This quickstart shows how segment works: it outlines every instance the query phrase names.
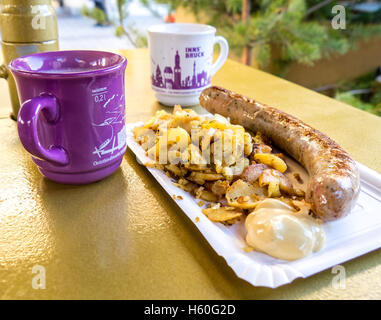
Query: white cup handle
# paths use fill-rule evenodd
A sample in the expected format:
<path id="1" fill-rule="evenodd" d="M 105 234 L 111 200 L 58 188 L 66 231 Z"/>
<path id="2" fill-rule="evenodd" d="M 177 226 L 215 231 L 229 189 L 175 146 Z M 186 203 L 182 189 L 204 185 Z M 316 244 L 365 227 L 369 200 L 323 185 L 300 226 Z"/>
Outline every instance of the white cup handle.
<path id="1" fill-rule="evenodd" d="M 218 43 L 220 47 L 220 55 L 212 66 L 211 70 L 211 74 L 212 76 L 222 67 L 226 60 L 228 56 L 229 50 L 229 46 L 227 41 L 224 37 L 220 36 L 216 36 L 214 40 L 214 44 Z"/>

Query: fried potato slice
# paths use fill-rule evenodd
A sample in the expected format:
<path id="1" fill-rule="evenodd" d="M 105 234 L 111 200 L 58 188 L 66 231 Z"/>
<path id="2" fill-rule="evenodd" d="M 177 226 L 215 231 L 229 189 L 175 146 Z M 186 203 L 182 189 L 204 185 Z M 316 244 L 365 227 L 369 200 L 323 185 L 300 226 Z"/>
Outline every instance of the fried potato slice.
<path id="1" fill-rule="evenodd" d="M 253 145 L 253 149 L 251 155 L 251 160 L 254 160 L 254 155 L 258 153 L 270 153 L 272 152 L 272 148 L 270 146 L 263 144 L 254 143 Z"/>
<path id="2" fill-rule="evenodd" d="M 173 164 L 168 164 L 170 165 L 166 165 L 165 168 L 167 170 L 171 173 L 178 177 L 184 177 L 187 173 L 187 169 L 183 167 L 180 167 Z"/>
<path id="3" fill-rule="evenodd" d="M 173 183 L 173 185 L 187 192 L 192 193 L 199 187 L 198 185 L 187 180 L 183 178 L 180 178 L 177 183 Z"/>
<path id="4" fill-rule="evenodd" d="M 188 147 L 188 151 L 190 156 L 190 166 L 193 166 L 199 168 L 201 168 L 196 171 L 202 170 L 206 168 L 208 163 L 206 159 L 203 156 L 199 148 L 196 146 L 192 144 L 191 143 Z"/>
<path id="5" fill-rule="evenodd" d="M 210 202 L 215 202 L 218 200 L 217 196 L 210 191 L 205 189 L 203 186 L 200 186 L 199 188 L 195 190 L 195 196 L 197 199 L 201 199 Z"/>
<path id="6" fill-rule="evenodd" d="M 259 201 L 263 196 L 263 190 L 255 185 L 251 184 L 239 179 L 232 184 L 228 189 L 226 193 L 226 198 L 229 206 L 235 207 L 243 209 L 254 209 L 259 202 Z"/>
<path id="7" fill-rule="evenodd" d="M 143 127 L 135 127 L 133 130 L 135 140 L 140 144 L 142 145 L 145 150 L 149 149 L 151 147 L 155 144 L 156 140 L 156 136 L 154 131 L 151 129 Z M 147 145 L 147 142 L 151 143 Z"/>
<path id="8" fill-rule="evenodd" d="M 258 153 L 254 155 L 254 160 L 261 163 L 265 164 L 277 170 L 282 173 L 286 171 L 287 170 L 287 166 L 285 162 L 280 158 L 277 156 L 273 154 L 267 153 Z"/>
<path id="9" fill-rule="evenodd" d="M 215 116 L 211 119 L 209 119 L 203 122 L 202 125 L 203 128 L 213 128 L 221 130 L 224 130 L 233 126 L 228 119 L 219 114 L 215 114 Z"/>
<path id="10" fill-rule="evenodd" d="M 208 190 L 209 190 L 218 197 L 220 198 L 224 196 L 226 194 L 227 190 L 229 187 L 229 182 L 226 180 L 216 180 L 218 181 L 211 182 L 207 182 L 205 185 Z"/>
<path id="11" fill-rule="evenodd" d="M 167 139 L 168 146 L 171 146 L 176 143 L 177 144 L 179 149 L 184 150 L 182 149 L 188 148 L 188 146 L 191 140 L 190 136 L 186 130 L 180 127 L 175 127 L 177 128 L 171 128 L 166 132 L 164 134 L 163 138 Z"/>
<path id="12" fill-rule="evenodd" d="M 224 177 L 223 176 L 222 174 L 212 173 L 194 172 L 192 172 L 189 177 L 190 180 L 195 181 L 204 181 L 203 185 L 205 182 L 206 181 L 215 181 L 220 180 Z"/>
<path id="13" fill-rule="evenodd" d="M 243 215 L 242 211 L 236 208 L 232 207 L 221 207 L 217 208 L 211 208 L 203 209 L 202 211 L 211 221 L 215 222 L 219 222 L 223 223 L 232 224 L 239 220 Z"/>
<path id="14" fill-rule="evenodd" d="M 267 196 L 270 197 L 280 197 L 281 195 L 279 184 L 280 184 L 280 179 L 275 170 L 271 169 L 267 169 L 262 172 L 262 173 L 259 178 L 259 184 L 261 187 L 268 186 L 268 192 Z"/>
<path id="15" fill-rule="evenodd" d="M 305 200 L 300 201 L 296 200 L 293 200 L 292 202 L 293 206 L 297 208 L 298 209 L 297 214 L 306 215 L 307 215 L 311 212 L 312 208 L 311 204 L 306 202 Z"/>
<path id="16" fill-rule="evenodd" d="M 274 169 L 265 169 L 259 177 L 258 181 L 261 187 L 268 186 L 268 197 L 281 197 L 281 191 L 289 195 L 293 195 L 295 193 L 292 184 L 288 178 L 281 173 Z"/>
<path id="17" fill-rule="evenodd" d="M 256 132 L 255 136 L 253 138 L 254 143 L 259 144 L 267 145 L 268 143 L 267 144 L 268 140 L 267 142 L 268 139 L 260 132 Z"/>
<path id="18" fill-rule="evenodd" d="M 159 139 L 155 144 L 146 151 L 146 154 L 150 159 L 155 160 L 155 161 L 160 159 L 160 155 L 163 156 L 163 155 L 166 156 L 167 154 L 167 147 L 166 143 L 161 143 L 161 141 Z"/>
<path id="19" fill-rule="evenodd" d="M 169 128 L 174 128 L 179 127 L 185 130 L 190 134 L 191 130 L 195 123 L 194 121 L 199 121 L 203 120 L 201 116 L 197 114 L 194 110 L 190 109 L 181 109 L 181 107 L 175 107 L 173 111 L 173 115 L 171 119 L 168 123 Z"/>
<path id="20" fill-rule="evenodd" d="M 244 135 L 244 152 L 246 156 L 248 156 L 252 153 L 253 149 L 253 146 L 252 137 L 249 132 L 245 132 Z"/>

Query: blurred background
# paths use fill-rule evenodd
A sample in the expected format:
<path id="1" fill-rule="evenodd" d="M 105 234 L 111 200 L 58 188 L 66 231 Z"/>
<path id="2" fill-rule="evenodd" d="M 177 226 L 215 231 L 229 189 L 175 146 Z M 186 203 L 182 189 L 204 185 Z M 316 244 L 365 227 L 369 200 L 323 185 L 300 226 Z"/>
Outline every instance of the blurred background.
<path id="1" fill-rule="evenodd" d="M 151 24 L 181 22 L 195 22 L 211 24 L 217 27 L 218 33 L 226 37 L 231 47 L 230 58 L 277 75 L 371 113 L 381 116 L 381 1 L 279 0 L 186 0 L 53 0 L 58 18 L 60 49 L 126 49 L 147 46 L 146 30 Z"/>

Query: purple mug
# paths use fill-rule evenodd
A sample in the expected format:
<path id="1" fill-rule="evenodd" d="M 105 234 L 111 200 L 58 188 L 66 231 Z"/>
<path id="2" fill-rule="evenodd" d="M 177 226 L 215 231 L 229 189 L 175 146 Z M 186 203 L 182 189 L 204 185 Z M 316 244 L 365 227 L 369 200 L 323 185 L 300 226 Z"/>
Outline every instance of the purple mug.
<path id="1" fill-rule="evenodd" d="M 88 51 L 58 51 L 39 53 L 18 58 L 12 61 L 9 67 L 15 79 L 20 100 L 22 104 L 17 121 L 18 131 L 21 142 L 25 149 L 31 154 L 41 173 L 47 178 L 60 183 L 69 184 L 86 184 L 100 180 L 111 174 L 119 168 L 127 147 L 126 140 L 125 115 L 124 76 L 127 63 L 126 58 L 110 52 Z"/>

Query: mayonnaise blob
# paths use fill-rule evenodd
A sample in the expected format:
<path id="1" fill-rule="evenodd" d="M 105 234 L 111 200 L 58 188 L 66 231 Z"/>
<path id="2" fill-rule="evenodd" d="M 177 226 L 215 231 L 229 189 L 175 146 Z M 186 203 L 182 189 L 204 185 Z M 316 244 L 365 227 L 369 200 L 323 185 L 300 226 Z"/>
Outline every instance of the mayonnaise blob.
<path id="1" fill-rule="evenodd" d="M 247 233 L 246 240 L 248 244 L 257 250 L 279 259 L 288 260 L 297 260 L 319 250 L 323 247 L 325 240 L 325 234 L 320 223 L 310 216 L 305 214 L 300 214 L 287 204 L 279 200 L 270 198 L 263 201 L 256 206 L 255 210 L 248 215 L 245 222 L 245 226 Z"/>

